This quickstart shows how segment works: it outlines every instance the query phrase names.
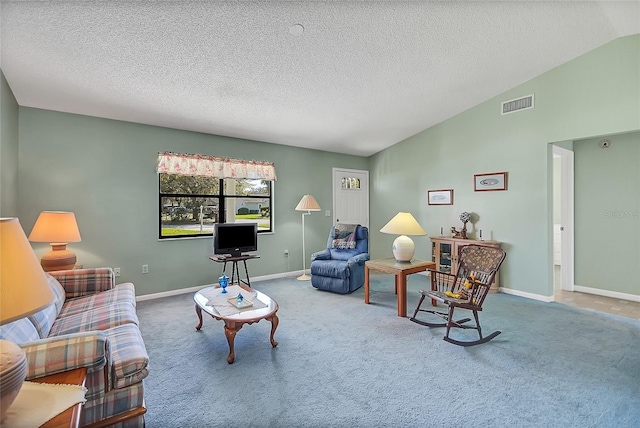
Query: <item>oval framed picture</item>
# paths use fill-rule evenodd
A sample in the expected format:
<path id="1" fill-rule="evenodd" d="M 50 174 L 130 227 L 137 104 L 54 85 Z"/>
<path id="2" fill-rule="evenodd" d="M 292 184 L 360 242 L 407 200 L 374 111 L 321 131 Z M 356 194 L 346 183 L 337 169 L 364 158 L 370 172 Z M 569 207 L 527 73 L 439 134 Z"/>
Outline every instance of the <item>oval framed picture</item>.
<path id="1" fill-rule="evenodd" d="M 453 205 L 453 189 L 448 189 L 444 190 L 428 190 L 428 205 Z"/>
<path id="2" fill-rule="evenodd" d="M 493 172 L 495 173 L 478 174 L 474 174 L 474 191 L 500 191 L 507 190 L 507 172 Z"/>

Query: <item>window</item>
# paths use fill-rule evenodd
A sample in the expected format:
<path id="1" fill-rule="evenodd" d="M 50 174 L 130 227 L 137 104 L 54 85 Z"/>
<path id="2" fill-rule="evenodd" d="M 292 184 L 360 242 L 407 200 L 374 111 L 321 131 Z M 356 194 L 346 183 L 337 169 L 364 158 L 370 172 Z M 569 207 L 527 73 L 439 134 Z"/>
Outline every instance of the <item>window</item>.
<path id="1" fill-rule="evenodd" d="M 160 226 L 159 239 L 201 236 L 212 236 L 214 223 L 258 222 L 258 233 L 271 232 L 273 228 L 272 217 L 272 205 L 273 190 L 272 181 L 257 179 L 217 178 L 176 174 L 159 173 L 159 200 Z"/>
<path id="2" fill-rule="evenodd" d="M 273 231 L 272 212 L 273 183 L 276 179 L 275 165 L 271 162 L 237 159 L 204 155 L 163 152 L 158 154 L 157 171 L 159 175 L 159 239 L 213 235 L 214 223 L 229 223 L 254 222 L 258 224 L 258 233 Z"/>

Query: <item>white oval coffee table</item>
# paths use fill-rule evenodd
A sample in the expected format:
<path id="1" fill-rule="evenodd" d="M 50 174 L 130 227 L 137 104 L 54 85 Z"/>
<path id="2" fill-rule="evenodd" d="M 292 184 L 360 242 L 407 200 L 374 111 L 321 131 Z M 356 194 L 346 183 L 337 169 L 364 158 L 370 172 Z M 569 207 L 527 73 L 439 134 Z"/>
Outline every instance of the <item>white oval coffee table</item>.
<path id="1" fill-rule="evenodd" d="M 276 314 L 279 308 L 278 303 L 262 292 L 244 286 L 241 288 L 250 293 L 256 293 L 256 299 L 265 306 L 255 309 L 247 308 L 232 314 L 221 315 L 213 305 L 209 305 L 211 296 L 215 296 L 220 295 L 221 288 L 211 286 L 203 289 L 195 293 L 194 297 L 196 313 L 200 323 L 195 327 L 198 331 L 202 328 L 203 322 L 202 311 L 206 312 L 215 319 L 224 321 L 225 325 L 224 328 L 229 347 L 229 354 L 227 358 L 227 363 L 232 364 L 235 359 L 234 342 L 237 332 L 246 324 L 251 324 L 256 323 L 263 319 L 270 321 L 272 325 L 270 335 L 270 340 L 272 347 L 276 347 L 279 343 L 273 337 L 278 326 L 279 320 Z"/>

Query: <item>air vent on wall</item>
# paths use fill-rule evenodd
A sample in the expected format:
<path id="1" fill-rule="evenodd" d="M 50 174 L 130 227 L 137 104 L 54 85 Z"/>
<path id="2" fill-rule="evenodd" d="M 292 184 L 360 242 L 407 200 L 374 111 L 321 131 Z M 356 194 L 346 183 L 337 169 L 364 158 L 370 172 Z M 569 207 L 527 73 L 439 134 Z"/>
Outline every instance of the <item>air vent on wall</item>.
<path id="1" fill-rule="evenodd" d="M 527 96 L 507 101 L 502 102 L 501 111 L 501 115 L 503 115 L 511 113 L 528 109 L 534 108 L 534 95 L 532 94 Z"/>

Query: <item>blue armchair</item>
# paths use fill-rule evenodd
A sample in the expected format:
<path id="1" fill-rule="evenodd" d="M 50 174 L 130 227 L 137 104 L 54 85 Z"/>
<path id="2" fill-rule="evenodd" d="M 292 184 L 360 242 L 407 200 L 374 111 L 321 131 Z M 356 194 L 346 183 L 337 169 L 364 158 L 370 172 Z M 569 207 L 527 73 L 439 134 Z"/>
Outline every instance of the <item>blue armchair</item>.
<path id="1" fill-rule="evenodd" d="M 368 229 L 358 224 L 354 231 L 355 237 L 355 248 L 340 248 L 336 243 L 336 226 L 332 227 L 328 240 L 326 249 L 311 255 L 311 285 L 316 288 L 341 294 L 348 294 L 360 288 L 364 283 L 364 264 L 369 259 L 368 246 Z M 349 226 L 338 224 L 338 231 L 341 226 Z"/>

